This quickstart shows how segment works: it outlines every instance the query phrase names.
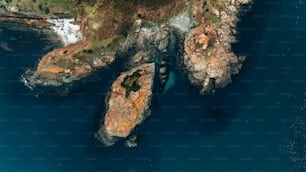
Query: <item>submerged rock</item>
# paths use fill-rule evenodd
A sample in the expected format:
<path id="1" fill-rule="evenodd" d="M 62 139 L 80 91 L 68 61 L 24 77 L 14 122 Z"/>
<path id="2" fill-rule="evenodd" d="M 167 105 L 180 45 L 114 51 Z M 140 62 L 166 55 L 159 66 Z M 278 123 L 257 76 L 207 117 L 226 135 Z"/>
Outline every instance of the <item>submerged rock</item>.
<path id="1" fill-rule="evenodd" d="M 0 42 L 0 48 L 4 50 L 5 51 L 10 52 L 14 52 L 14 50 L 10 47 L 9 47 L 8 43 L 4 42 Z"/>
<path id="2" fill-rule="evenodd" d="M 158 71 L 158 75 L 161 86 L 160 89 L 162 92 L 164 88 L 166 83 L 167 82 L 169 77 L 170 67 L 168 63 L 164 58 L 160 63 Z"/>
<path id="3" fill-rule="evenodd" d="M 136 135 L 131 135 L 133 136 L 130 136 L 127 140 L 125 144 L 127 147 L 135 147 L 139 144 L 137 144 L 137 139 L 138 139 Z"/>
<path id="4" fill-rule="evenodd" d="M 109 146 L 113 145 L 119 138 L 126 138 L 132 131 L 138 125 L 143 122 L 146 117 L 151 113 L 149 109 L 151 101 L 153 85 L 155 74 L 155 63 L 150 63 L 139 66 L 121 74 L 113 83 L 107 101 L 106 100 L 107 110 L 104 119 L 104 123 L 96 134 L 96 138 L 106 145 Z"/>

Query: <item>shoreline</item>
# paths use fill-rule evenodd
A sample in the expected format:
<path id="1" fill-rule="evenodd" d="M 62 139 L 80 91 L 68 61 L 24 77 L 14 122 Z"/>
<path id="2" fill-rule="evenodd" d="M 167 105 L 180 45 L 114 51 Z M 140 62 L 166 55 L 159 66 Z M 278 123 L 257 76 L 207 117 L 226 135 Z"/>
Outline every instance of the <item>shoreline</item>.
<path id="1" fill-rule="evenodd" d="M 121 9 L 111 16 L 106 12 L 115 8 L 110 4 L 97 4 L 90 10 L 84 11 L 88 14 L 78 14 L 75 18 L 77 22 L 73 19 L 42 19 L 54 25 L 48 27 L 60 36 L 64 44 L 63 47 L 57 48 L 43 56 L 36 69 L 27 71 L 22 80 L 31 89 L 35 89 L 36 86 L 62 88 L 66 88 L 78 82 L 91 75 L 95 70 L 107 68 L 120 59 L 125 66 L 119 72 L 132 71 L 141 65 L 150 64 L 156 65 L 156 75 L 161 86 L 168 81 L 171 70 L 167 65 L 169 58 L 177 58 L 177 62 L 181 64 L 188 77 L 189 82 L 199 90 L 201 95 L 213 94 L 216 89 L 226 87 L 231 81 L 232 76 L 239 73 L 245 58 L 237 56 L 232 50 L 232 45 L 236 40 L 235 34 L 242 4 L 249 4 L 252 0 L 233 0 L 229 2 L 209 0 L 191 1 L 182 8 L 178 6 L 173 7 L 177 13 L 173 14 L 166 13 L 170 6 L 159 7 L 159 12 L 165 15 L 156 22 L 155 10 L 143 11 L 140 15 L 138 7 L 134 6 L 130 16 L 125 16 L 126 8 Z M 112 136 L 128 137 L 130 132 L 134 130 L 139 121 L 135 120 L 135 116 L 139 119 L 145 119 L 145 113 L 140 109 L 146 109 L 152 101 L 143 92 L 149 92 L 146 86 L 147 78 L 139 79 L 141 75 L 134 71 L 131 75 L 123 76 L 111 89 L 114 96 L 109 100 L 110 104 L 118 100 L 120 108 L 114 109 L 107 108 L 112 115 L 105 115 L 104 126 L 108 126 L 99 133 Z M 177 52 L 182 56 L 170 57 L 174 46 L 179 44 Z M 121 106 L 125 103 L 135 99 L 142 101 L 134 101 L 128 106 Z M 111 17 L 105 21 L 101 22 L 101 17 Z M 129 117 L 123 114 L 129 111 L 133 112 Z M 119 1 L 128 7 L 129 3 Z M 175 42 L 171 35 L 176 35 Z M 129 97 L 129 92 L 136 93 Z M 142 15 L 151 17 L 146 19 Z M 175 3 L 185 2 L 182 0 Z M 135 18 L 131 17 L 136 14 Z M 73 25 L 77 23 L 81 25 Z M 121 90 L 119 95 L 118 90 Z"/>
<path id="2" fill-rule="evenodd" d="M 75 22 L 73 18 L 55 18 L 51 19 L 42 17 L 17 16 L 0 16 L 0 22 L 4 22 L 21 23 L 26 27 L 30 27 L 34 29 L 38 29 L 38 31 L 41 31 L 45 33 L 50 36 L 50 39 L 56 41 L 60 41 L 62 45 L 49 53 L 51 53 L 56 50 L 60 48 L 64 48 L 72 44 L 82 41 L 82 34 L 80 31 L 80 26 L 75 24 L 72 24 Z M 25 86 L 31 90 L 34 90 L 35 86 L 31 83 L 28 76 L 28 72 L 32 73 L 30 71 L 26 71 L 26 73 L 22 75 L 21 74 L 20 81 L 24 83 Z M 57 87 L 61 87 L 63 88 L 67 86 L 62 87 L 61 83 L 54 84 L 57 82 L 54 82 L 53 86 Z M 16 30 L 20 29 L 23 30 L 17 26 Z M 50 82 L 47 80 L 45 80 L 45 82 Z"/>
<path id="3" fill-rule="evenodd" d="M 26 24 L 30 26 L 30 25 L 34 25 L 40 27 L 45 27 L 47 28 L 55 25 L 46 21 L 48 20 L 44 18 L 38 18 L 24 17 L 8 16 L 0 16 L 0 21 L 3 22 L 8 22 L 6 21 L 13 22 L 20 22 Z"/>
<path id="4" fill-rule="evenodd" d="M 58 36 L 62 41 L 65 47 L 66 46 L 75 43 L 82 40 L 82 34 L 80 30 L 80 25 L 74 24 L 75 22 L 74 18 L 46 18 L 40 17 L 42 18 L 36 18 L 24 16 L 25 17 L 11 16 L 0 16 L 0 23 L 1 21 L 6 22 L 6 21 L 15 22 L 20 22 L 26 24 L 30 26 L 32 25 L 53 30 L 54 33 L 58 35 Z"/>

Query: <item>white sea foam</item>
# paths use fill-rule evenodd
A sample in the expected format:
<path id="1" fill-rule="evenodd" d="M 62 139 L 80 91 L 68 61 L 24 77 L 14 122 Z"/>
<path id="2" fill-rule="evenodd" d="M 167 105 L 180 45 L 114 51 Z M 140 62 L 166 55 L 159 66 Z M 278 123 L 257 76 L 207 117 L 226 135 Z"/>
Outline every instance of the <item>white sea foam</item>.
<path id="1" fill-rule="evenodd" d="M 182 13 L 177 16 L 173 17 L 169 19 L 169 25 L 178 29 L 179 29 L 184 32 L 188 32 L 190 30 L 191 20 L 189 15 L 188 12 L 184 12 Z"/>
<path id="2" fill-rule="evenodd" d="M 80 26 L 75 24 L 74 23 L 74 19 L 47 19 L 47 23 L 48 22 L 56 25 L 55 26 L 51 27 L 55 32 L 57 34 L 60 36 L 65 46 L 76 42 L 81 40 L 82 38 L 82 34 L 80 31 Z"/>
<path id="3" fill-rule="evenodd" d="M 20 80 L 20 81 L 24 83 L 25 86 L 32 90 L 33 90 L 33 88 L 30 84 L 27 78 L 25 78 L 22 74 Z"/>

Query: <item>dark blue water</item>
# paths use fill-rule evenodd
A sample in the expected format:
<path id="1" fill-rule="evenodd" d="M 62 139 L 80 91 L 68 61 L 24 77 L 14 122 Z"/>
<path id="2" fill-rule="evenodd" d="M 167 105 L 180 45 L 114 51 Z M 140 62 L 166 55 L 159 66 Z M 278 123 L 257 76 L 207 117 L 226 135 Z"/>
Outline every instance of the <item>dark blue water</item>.
<path id="1" fill-rule="evenodd" d="M 233 83 L 224 89 L 219 89 L 215 95 L 202 97 L 187 83 L 184 77 L 176 73 L 176 85 L 169 90 L 163 95 L 157 95 L 153 101 L 152 116 L 137 131 L 140 135 L 139 146 L 135 148 L 127 148 L 120 144 L 110 148 L 101 148 L 92 135 L 97 130 L 104 110 L 104 99 L 109 81 L 91 82 L 76 90 L 71 95 L 64 97 L 50 93 L 35 98 L 32 92 L 24 87 L 19 78 L 25 68 L 34 67 L 40 57 L 48 51 L 49 42 L 45 35 L 32 31 L 21 31 L 9 30 L 0 24 L 0 41 L 6 42 L 14 52 L 0 50 L 0 171 L 16 172 L 23 171 L 43 172 L 94 171 L 206 171 L 244 171 L 256 172 L 261 171 L 277 172 L 282 171 L 297 171 L 290 162 L 288 156 L 281 151 L 281 147 L 286 144 L 292 137 L 289 127 L 295 119 L 305 113 L 306 85 L 305 75 L 306 65 L 306 2 L 302 0 L 259 0 L 254 3 L 253 9 L 244 16 L 239 26 L 239 43 L 234 46 L 234 50 L 239 54 L 249 56 L 241 73 L 233 78 Z"/>

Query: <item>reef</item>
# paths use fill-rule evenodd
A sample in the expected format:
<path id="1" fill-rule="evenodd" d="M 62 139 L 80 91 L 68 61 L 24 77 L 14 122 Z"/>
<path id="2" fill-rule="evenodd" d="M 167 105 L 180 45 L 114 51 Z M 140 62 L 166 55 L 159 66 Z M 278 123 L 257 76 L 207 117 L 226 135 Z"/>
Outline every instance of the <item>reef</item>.
<path id="1" fill-rule="evenodd" d="M 156 74 L 160 88 L 164 86 L 168 79 L 170 58 L 174 53 L 178 65 L 183 69 L 191 84 L 198 88 L 202 95 L 213 93 L 216 89 L 224 87 L 231 82 L 232 75 L 238 74 L 246 57 L 238 57 L 232 50 L 231 45 L 235 42 L 236 28 L 240 13 L 246 4 L 250 4 L 252 0 L 176 0 L 172 1 L 148 0 L 141 1 L 135 0 L 80 0 L 76 1 L 64 0 L 60 1 L 54 0 L 47 1 L 43 0 L 5 0 L 0 3 L 0 20 L 13 20 L 53 30 L 62 38 L 63 46 L 53 50 L 42 57 L 36 68 L 26 71 L 23 80 L 30 89 L 49 86 L 56 87 L 62 87 L 83 79 L 91 75 L 94 71 L 107 68 L 117 61 L 125 62 L 120 72 L 126 71 L 118 76 L 112 84 L 106 103 L 107 107 L 104 122 L 96 136 L 101 142 L 107 145 L 112 145 L 120 138 L 127 138 L 133 129 L 144 120 L 148 113 L 152 94 L 152 90 L 155 84 L 154 79 Z M 128 145 L 137 145 L 134 138 Z"/>

